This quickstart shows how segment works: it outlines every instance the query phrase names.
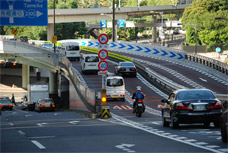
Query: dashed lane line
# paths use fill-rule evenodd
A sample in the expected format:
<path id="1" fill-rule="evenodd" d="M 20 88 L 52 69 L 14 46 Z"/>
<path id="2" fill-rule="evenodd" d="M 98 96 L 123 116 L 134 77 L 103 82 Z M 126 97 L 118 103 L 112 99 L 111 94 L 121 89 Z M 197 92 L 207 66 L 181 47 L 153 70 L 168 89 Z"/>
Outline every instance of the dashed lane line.
<path id="1" fill-rule="evenodd" d="M 46 147 L 45 147 L 37 141 L 35 140 L 31 140 L 32 143 L 36 145 L 39 149 L 46 149 Z"/>

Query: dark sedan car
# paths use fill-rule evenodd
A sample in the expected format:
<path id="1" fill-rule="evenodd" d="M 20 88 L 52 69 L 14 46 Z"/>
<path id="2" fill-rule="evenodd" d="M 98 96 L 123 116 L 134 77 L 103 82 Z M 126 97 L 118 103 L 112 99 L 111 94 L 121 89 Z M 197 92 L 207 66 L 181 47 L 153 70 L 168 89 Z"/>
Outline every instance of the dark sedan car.
<path id="1" fill-rule="evenodd" d="M 226 100 L 223 105 L 224 107 L 223 108 L 223 112 L 221 116 L 221 132 L 222 140 L 223 142 L 227 142 L 228 128 L 228 103 Z"/>
<path id="2" fill-rule="evenodd" d="M 172 128 L 176 128 L 178 127 L 180 123 L 186 124 L 197 123 L 202 123 L 207 127 L 209 126 L 211 122 L 213 122 L 215 127 L 219 127 L 220 125 L 220 118 L 221 114 L 222 104 L 214 95 L 211 90 L 205 89 L 180 89 L 182 90 L 177 90 L 170 94 L 169 98 L 168 99 L 164 99 L 160 102 L 165 103 L 165 105 L 162 109 L 162 116 L 163 126 L 168 128 L 169 124 Z"/>
<path id="3" fill-rule="evenodd" d="M 0 100 L 1 109 L 3 110 L 4 109 L 12 110 L 13 108 L 13 104 L 11 100 L 7 99 L 2 99 L 4 100 Z"/>
<path id="4" fill-rule="evenodd" d="M 136 67 L 135 66 L 133 62 L 119 62 L 119 64 L 117 65 L 115 65 L 115 73 L 117 74 L 126 75 L 130 75 L 136 77 L 137 73 Z"/>

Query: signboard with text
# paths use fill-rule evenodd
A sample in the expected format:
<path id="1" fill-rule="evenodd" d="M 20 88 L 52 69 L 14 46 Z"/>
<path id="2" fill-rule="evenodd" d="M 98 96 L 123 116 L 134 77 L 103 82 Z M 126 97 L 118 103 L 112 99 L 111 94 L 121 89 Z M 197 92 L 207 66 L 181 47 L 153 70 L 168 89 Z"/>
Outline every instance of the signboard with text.
<path id="1" fill-rule="evenodd" d="M 48 24 L 48 16 L 47 1 L 49 0 L 0 0 L 0 7 L 1 5 L 0 14 L 0 26 L 47 26 Z"/>

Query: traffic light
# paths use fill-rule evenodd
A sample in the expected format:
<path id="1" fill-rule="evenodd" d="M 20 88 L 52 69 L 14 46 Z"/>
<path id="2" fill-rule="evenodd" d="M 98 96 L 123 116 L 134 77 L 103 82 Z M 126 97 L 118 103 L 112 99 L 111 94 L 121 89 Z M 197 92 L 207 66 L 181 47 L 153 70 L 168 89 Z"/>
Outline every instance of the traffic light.
<path id="1" fill-rule="evenodd" d="M 106 105 L 107 100 L 106 93 L 106 88 L 102 88 L 101 91 L 101 99 L 102 105 Z"/>

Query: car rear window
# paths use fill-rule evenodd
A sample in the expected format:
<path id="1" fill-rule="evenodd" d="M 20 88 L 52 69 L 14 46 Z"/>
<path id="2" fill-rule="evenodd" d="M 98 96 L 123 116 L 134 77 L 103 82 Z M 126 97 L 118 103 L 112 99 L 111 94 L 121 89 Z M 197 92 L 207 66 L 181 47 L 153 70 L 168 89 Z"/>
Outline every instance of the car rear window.
<path id="1" fill-rule="evenodd" d="M 123 80 L 121 79 L 107 79 L 107 86 L 122 86 L 123 84 Z"/>
<path id="2" fill-rule="evenodd" d="M 120 63 L 120 66 L 122 67 L 126 66 L 129 67 L 131 67 L 129 66 L 134 67 L 134 64 L 132 63 Z"/>
<path id="3" fill-rule="evenodd" d="M 11 100 L 0 100 L 0 103 L 3 104 L 12 104 Z"/>
<path id="4" fill-rule="evenodd" d="M 212 92 L 208 91 L 202 91 L 198 90 L 196 91 L 182 91 L 177 94 L 177 99 L 180 100 L 206 100 L 215 99 L 215 97 Z"/>
<path id="5" fill-rule="evenodd" d="M 52 100 L 50 99 L 45 99 L 41 100 L 41 103 L 46 103 L 47 102 L 52 103 Z"/>
<path id="6" fill-rule="evenodd" d="M 68 51 L 78 51 L 80 49 L 79 46 L 77 46 L 71 45 L 73 46 L 67 46 L 66 49 Z"/>
<path id="7" fill-rule="evenodd" d="M 97 56 L 89 56 L 85 58 L 85 62 L 99 62 L 99 57 Z"/>

